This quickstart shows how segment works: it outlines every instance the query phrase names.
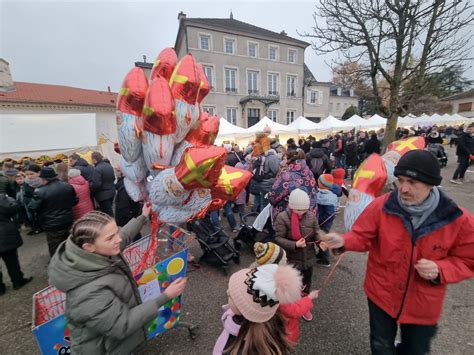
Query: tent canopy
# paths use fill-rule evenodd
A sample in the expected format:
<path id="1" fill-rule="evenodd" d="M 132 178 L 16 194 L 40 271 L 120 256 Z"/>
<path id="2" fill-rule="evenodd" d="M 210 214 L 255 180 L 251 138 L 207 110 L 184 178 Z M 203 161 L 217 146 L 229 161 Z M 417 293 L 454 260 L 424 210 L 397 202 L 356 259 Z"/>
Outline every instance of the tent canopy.
<path id="1" fill-rule="evenodd" d="M 271 134 L 275 134 L 296 133 L 295 129 L 286 125 L 283 125 L 273 121 L 267 117 L 265 115 L 259 122 L 252 126 L 246 129 L 246 132 L 251 134 L 251 135 L 256 133 L 261 132 L 265 129 L 266 126 L 269 126 L 271 129 Z"/>
<path id="2" fill-rule="evenodd" d="M 238 126 L 232 124 L 225 119 L 226 118 L 221 117 L 219 123 L 219 128 L 218 137 L 235 137 L 235 136 L 239 137 L 250 136 L 251 134 L 247 132 L 247 130 Z"/>
<path id="3" fill-rule="evenodd" d="M 301 133 L 306 133 L 310 132 L 323 131 L 320 126 L 319 124 L 309 120 L 302 116 L 300 116 L 294 121 L 290 124 L 289 123 L 288 127 L 295 130 L 296 132 Z"/>
<path id="4" fill-rule="evenodd" d="M 370 127 L 370 123 L 366 122 L 368 121 L 366 120 L 361 117 L 357 115 L 354 115 L 344 122 L 344 124 L 353 128 L 365 128 Z"/>
<path id="5" fill-rule="evenodd" d="M 337 119 L 331 115 L 328 116 L 328 117 L 319 123 L 320 128 L 323 130 L 339 130 L 347 127 L 344 122 Z"/>

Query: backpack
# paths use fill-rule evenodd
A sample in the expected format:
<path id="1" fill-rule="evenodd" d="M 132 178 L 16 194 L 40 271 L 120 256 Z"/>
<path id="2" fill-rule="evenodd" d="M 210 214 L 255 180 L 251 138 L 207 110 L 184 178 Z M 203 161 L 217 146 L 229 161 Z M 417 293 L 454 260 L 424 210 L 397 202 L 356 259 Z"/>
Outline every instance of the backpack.
<path id="1" fill-rule="evenodd" d="M 252 166 L 253 180 L 260 182 L 268 178 L 266 173 L 264 171 L 265 156 L 264 155 L 260 155 L 255 158 L 254 158 L 252 162 Z"/>
<path id="2" fill-rule="evenodd" d="M 320 158 L 313 157 L 310 162 L 310 167 L 313 174 L 316 179 L 323 173 L 324 161 L 323 157 L 318 157 Z"/>

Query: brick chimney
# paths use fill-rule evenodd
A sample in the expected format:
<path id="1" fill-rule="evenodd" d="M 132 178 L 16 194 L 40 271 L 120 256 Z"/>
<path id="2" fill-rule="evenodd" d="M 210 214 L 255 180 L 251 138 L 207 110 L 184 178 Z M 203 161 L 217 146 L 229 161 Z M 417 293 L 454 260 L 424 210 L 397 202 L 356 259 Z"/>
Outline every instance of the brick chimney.
<path id="1" fill-rule="evenodd" d="M 279 33 L 282 35 L 288 36 L 287 35 L 287 34 L 285 30 L 283 30 Z"/>

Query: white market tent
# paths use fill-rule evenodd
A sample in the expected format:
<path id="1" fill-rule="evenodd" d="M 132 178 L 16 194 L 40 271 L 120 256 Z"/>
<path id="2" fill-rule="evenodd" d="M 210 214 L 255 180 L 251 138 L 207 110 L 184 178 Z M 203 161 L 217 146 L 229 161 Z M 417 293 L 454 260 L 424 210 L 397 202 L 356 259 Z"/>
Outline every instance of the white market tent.
<path id="1" fill-rule="evenodd" d="M 337 131 L 343 129 L 347 129 L 348 127 L 344 122 L 337 119 L 331 115 L 328 116 L 328 117 L 320 122 L 319 121 L 319 125 L 322 130 L 326 130 Z"/>
<path id="2" fill-rule="evenodd" d="M 219 123 L 219 128 L 218 137 L 220 138 L 233 137 L 238 137 L 249 136 L 252 135 L 248 133 L 246 129 L 240 127 L 232 124 L 225 119 L 226 118 L 221 117 Z"/>
<path id="3" fill-rule="evenodd" d="M 367 122 L 370 124 L 370 127 L 385 127 L 386 123 L 387 123 L 387 119 L 382 117 L 377 114 L 374 115 L 368 119 L 367 118 Z"/>
<path id="4" fill-rule="evenodd" d="M 354 115 L 352 116 L 344 122 L 347 126 L 358 129 L 371 127 L 371 125 L 366 120 L 361 117 L 357 115 Z"/>
<path id="5" fill-rule="evenodd" d="M 296 132 L 300 134 L 308 133 L 313 132 L 319 132 L 324 131 L 320 126 L 319 124 L 309 120 L 302 116 L 300 116 L 294 121 L 290 124 L 287 126 L 292 129 Z M 330 131 L 327 128 L 326 131 Z"/>
<path id="6" fill-rule="evenodd" d="M 246 129 L 246 132 L 250 135 L 256 134 L 256 133 L 264 131 L 265 127 L 268 126 L 271 128 L 271 135 L 283 134 L 296 133 L 296 130 L 286 125 L 280 124 L 276 122 L 272 121 L 272 120 L 265 116 L 259 122 L 252 126 Z"/>

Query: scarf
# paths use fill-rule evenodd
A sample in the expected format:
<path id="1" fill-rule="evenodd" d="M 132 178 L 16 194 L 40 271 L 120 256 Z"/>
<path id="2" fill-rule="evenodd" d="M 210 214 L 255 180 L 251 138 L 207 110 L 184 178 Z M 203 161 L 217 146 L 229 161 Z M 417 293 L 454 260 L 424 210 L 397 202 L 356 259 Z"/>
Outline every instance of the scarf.
<path id="1" fill-rule="evenodd" d="M 294 212 L 290 209 L 291 215 L 291 228 L 292 236 L 293 240 L 297 241 L 301 239 L 302 238 L 301 233 L 300 226 L 300 222 L 304 216 L 304 214 L 300 216 Z"/>
<path id="2" fill-rule="evenodd" d="M 238 334 L 240 329 L 240 324 L 235 323 L 233 318 L 234 314 L 228 305 L 224 305 L 223 308 L 224 312 L 221 318 L 222 324 L 223 322 L 224 329 L 217 340 L 213 350 L 213 355 L 221 355 L 228 341 L 230 335 L 235 336 L 235 338 Z"/>
<path id="3" fill-rule="evenodd" d="M 42 186 L 42 179 L 38 177 L 31 179 L 27 177 L 25 180 L 25 184 L 26 183 L 33 188 L 37 188 L 41 186 Z"/>
<path id="4" fill-rule="evenodd" d="M 426 200 L 419 205 L 408 205 L 404 204 L 400 197 L 398 190 L 397 193 L 397 199 L 399 204 L 402 209 L 410 215 L 414 229 L 417 230 L 423 223 L 434 211 L 437 207 L 440 199 L 440 195 L 439 191 L 437 187 L 433 187 L 429 195 Z"/>

